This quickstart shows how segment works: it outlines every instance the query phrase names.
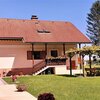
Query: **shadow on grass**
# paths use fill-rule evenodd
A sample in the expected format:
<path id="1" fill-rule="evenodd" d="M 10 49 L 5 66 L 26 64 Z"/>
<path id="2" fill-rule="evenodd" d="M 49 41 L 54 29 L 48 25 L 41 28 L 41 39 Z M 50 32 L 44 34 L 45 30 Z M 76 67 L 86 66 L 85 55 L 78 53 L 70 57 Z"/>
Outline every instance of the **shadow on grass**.
<path id="1" fill-rule="evenodd" d="M 63 74 L 65 75 L 56 75 L 58 76 L 69 77 L 77 77 L 74 75 L 69 75 Z"/>

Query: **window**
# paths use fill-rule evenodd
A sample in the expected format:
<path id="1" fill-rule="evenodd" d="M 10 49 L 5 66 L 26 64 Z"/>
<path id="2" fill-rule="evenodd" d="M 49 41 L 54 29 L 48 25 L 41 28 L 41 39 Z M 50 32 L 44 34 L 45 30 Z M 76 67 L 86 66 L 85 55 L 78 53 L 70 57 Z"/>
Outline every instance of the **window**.
<path id="1" fill-rule="evenodd" d="M 38 33 L 50 33 L 50 31 L 46 30 L 42 29 L 44 30 L 37 30 Z"/>
<path id="2" fill-rule="evenodd" d="M 58 53 L 57 50 L 51 50 L 51 56 L 54 57 L 58 57 Z"/>
<path id="3" fill-rule="evenodd" d="M 34 51 L 34 59 L 40 59 L 41 58 L 40 53 L 41 55 L 40 51 Z"/>
<path id="4" fill-rule="evenodd" d="M 45 51 L 34 51 L 34 59 L 43 59 L 47 56 L 46 55 Z"/>
<path id="5" fill-rule="evenodd" d="M 44 31 L 42 30 L 37 30 L 38 33 L 44 33 Z"/>
<path id="6" fill-rule="evenodd" d="M 34 52 L 30 51 L 27 51 L 27 60 L 38 59 L 43 59 L 47 56 L 46 55 L 45 51 L 32 51 Z"/>

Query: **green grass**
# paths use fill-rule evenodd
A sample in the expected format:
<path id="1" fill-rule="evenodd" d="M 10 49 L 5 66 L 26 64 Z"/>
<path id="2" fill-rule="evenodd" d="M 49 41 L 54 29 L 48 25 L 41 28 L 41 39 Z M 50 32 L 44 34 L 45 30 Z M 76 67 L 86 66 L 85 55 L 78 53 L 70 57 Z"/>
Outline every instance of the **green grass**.
<path id="1" fill-rule="evenodd" d="M 57 100 L 99 100 L 100 98 L 100 77 L 90 77 L 86 78 L 78 77 L 68 77 L 64 76 L 48 75 L 41 75 L 39 76 L 30 76 L 24 77 L 20 77 L 16 80 L 19 81 L 21 83 L 26 84 L 28 88 L 27 91 L 31 93 L 33 95 L 37 97 L 40 93 L 49 92 L 53 93 L 56 99 Z M 5 78 L 3 79 L 9 83 L 12 83 L 11 79 L 9 78 Z"/>

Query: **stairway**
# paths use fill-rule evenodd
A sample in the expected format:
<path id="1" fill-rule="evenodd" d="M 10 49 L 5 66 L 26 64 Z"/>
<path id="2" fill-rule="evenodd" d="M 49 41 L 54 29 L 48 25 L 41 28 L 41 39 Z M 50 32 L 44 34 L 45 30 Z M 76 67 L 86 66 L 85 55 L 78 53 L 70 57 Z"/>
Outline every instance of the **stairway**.
<path id="1" fill-rule="evenodd" d="M 41 73 L 50 67 L 48 66 L 45 67 L 38 71 L 34 73 L 36 74 L 32 74 L 34 75 L 37 75 Z"/>
<path id="2" fill-rule="evenodd" d="M 37 75 L 44 71 L 45 70 L 49 68 L 46 66 L 46 64 L 45 60 L 39 60 L 37 61 L 37 60 L 33 62 L 35 62 L 32 68 L 18 68 L 10 69 L 12 70 L 8 72 L 7 75 L 7 76 L 11 76 L 12 74 L 21 75 L 25 75 L 30 74 L 30 75 L 34 74 L 32 75 Z"/>
<path id="3" fill-rule="evenodd" d="M 46 66 L 46 64 L 45 60 L 43 60 L 39 62 L 33 66 L 33 75 L 37 75 L 49 68 L 50 67 Z"/>

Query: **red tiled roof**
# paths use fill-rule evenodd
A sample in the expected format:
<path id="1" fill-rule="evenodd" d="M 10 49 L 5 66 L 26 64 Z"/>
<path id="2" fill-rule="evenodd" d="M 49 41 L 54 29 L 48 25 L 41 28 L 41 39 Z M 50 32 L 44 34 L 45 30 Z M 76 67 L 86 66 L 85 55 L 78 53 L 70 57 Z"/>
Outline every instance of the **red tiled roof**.
<path id="1" fill-rule="evenodd" d="M 23 38 L 24 42 L 71 42 L 86 43 L 90 43 L 90 40 L 77 29 L 73 24 L 69 22 L 57 21 L 50 21 L 34 20 L 24 20 L 8 19 L 0 19 L 0 38 Z M 42 31 L 46 31 L 45 33 Z M 41 33 L 42 32 L 44 33 Z"/>

